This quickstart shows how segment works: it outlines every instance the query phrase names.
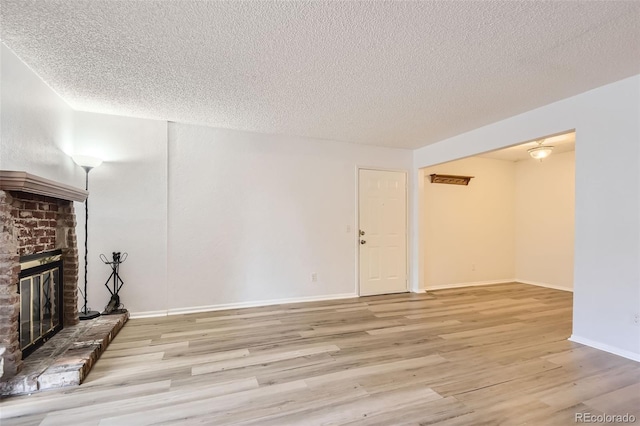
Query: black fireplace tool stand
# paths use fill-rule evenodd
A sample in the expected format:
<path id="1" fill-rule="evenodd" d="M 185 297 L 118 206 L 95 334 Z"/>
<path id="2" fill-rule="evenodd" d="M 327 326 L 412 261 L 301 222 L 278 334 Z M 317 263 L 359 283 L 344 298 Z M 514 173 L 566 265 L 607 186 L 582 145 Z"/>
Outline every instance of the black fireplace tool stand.
<path id="1" fill-rule="evenodd" d="M 106 264 L 110 266 L 113 271 L 105 283 L 105 286 L 111 294 L 111 298 L 109 302 L 105 307 L 105 309 L 101 315 L 105 315 L 123 313 L 126 311 L 120 301 L 119 292 L 123 286 L 124 283 L 119 274 L 119 266 L 127 259 L 128 255 L 127 253 L 113 252 L 112 255 L 113 260 L 111 261 L 103 254 L 100 255 L 100 259 Z M 109 287 L 109 283 L 112 283 L 112 288 Z"/>

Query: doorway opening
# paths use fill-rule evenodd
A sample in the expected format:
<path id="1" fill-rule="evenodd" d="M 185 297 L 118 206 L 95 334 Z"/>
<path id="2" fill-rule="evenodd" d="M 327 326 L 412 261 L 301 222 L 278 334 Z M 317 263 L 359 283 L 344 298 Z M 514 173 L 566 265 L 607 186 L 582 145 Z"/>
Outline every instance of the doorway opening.
<path id="1" fill-rule="evenodd" d="M 419 218 L 419 254 L 420 258 L 419 289 L 423 291 L 481 285 L 516 282 L 569 291 L 573 290 L 575 183 L 575 131 L 568 132 L 534 140 L 514 146 L 421 169 L 419 176 L 421 180 Z M 442 174 L 475 176 L 467 186 L 430 183 L 429 174 Z M 541 161 L 533 158 L 529 151 L 541 145 L 552 147 L 551 155 Z"/>

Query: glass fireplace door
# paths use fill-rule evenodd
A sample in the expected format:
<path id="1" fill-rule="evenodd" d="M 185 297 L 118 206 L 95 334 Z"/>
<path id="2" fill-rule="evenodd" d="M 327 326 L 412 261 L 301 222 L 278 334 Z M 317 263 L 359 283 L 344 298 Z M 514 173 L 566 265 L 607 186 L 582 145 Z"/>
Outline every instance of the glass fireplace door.
<path id="1" fill-rule="evenodd" d="M 32 256 L 25 256 L 21 261 L 21 270 L 19 282 L 20 306 L 20 323 L 19 327 L 20 345 L 23 352 L 23 357 L 29 354 L 61 328 L 62 311 L 61 271 L 62 265 L 60 251 L 52 253 L 44 253 L 36 257 Z"/>

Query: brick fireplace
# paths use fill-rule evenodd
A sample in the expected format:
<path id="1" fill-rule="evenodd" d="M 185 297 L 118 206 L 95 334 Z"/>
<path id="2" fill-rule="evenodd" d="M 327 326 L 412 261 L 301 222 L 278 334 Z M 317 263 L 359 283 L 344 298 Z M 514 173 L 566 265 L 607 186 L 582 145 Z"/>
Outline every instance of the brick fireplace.
<path id="1" fill-rule="evenodd" d="M 0 381 L 6 381 L 19 373 L 23 365 L 23 359 L 19 337 L 20 296 L 18 290 L 21 257 L 60 249 L 62 264 L 62 326 L 67 327 L 78 324 L 78 254 L 76 236 L 76 222 L 73 201 L 85 201 L 88 193 L 84 190 L 61 184 L 23 172 L 0 171 L 0 349 L 3 367 Z"/>

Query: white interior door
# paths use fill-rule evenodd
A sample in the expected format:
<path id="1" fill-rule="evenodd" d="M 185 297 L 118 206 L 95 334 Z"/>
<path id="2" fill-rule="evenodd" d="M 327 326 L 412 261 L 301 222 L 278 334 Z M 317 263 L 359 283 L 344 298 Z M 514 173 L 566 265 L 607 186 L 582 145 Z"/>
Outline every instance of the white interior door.
<path id="1" fill-rule="evenodd" d="M 404 292 L 408 291 L 407 280 L 407 213 L 406 174 L 402 172 L 359 169 L 359 229 L 360 233 L 359 250 L 359 292 L 361 296 L 368 295 Z"/>

